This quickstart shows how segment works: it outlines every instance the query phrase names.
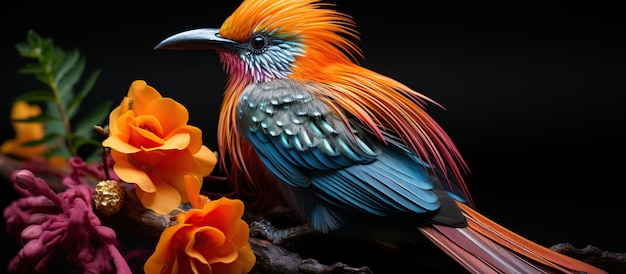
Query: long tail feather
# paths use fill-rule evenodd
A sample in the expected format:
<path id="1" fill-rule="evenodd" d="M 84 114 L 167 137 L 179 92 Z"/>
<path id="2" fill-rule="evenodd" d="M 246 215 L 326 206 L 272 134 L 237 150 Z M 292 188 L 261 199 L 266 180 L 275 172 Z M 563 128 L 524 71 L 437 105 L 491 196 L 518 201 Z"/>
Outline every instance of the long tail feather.
<path id="1" fill-rule="evenodd" d="M 606 272 L 586 263 L 557 252 L 533 242 L 509 230 L 490 220 L 462 203 L 458 203 L 462 209 L 469 222 L 470 227 L 489 238 L 496 240 L 502 245 L 507 247 L 523 255 L 533 259 L 548 266 L 556 268 L 561 267 L 573 272 L 590 273 L 606 273 Z"/>
<path id="2" fill-rule="evenodd" d="M 437 246 L 472 273 L 607 273 L 607 272 L 582 261 L 567 256 L 533 242 L 513 232 L 490 220 L 466 205 L 458 203 L 468 221 L 468 226 L 463 228 L 454 228 L 437 225 L 419 228 L 422 233 Z"/>

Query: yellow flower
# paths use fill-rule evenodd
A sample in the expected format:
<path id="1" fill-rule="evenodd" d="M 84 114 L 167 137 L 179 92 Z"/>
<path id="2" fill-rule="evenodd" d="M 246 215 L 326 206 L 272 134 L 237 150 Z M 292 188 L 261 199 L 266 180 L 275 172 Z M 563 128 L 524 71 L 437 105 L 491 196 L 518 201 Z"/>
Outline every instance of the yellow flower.
<path id="1" fill-rule="evenodd" d="M 43 123 L 35 122 L 31 123 L 19 122 L 13 122 L 12 125 L 15 132 L 15 139 L 6 140 L 0 147 L 0 153 L 10 155 L 24 159 L 32 159 L 43 154 L 46 150 L 44 145 L 30 146 L 26 147 L 21 145 L 27 142 L 38 140 L 44 137 L 44 127 Z M 24 119 L 34 117 L 41 114 L 41 108 L 36 105 L 30 105 L 24 101 L 17 101 L 12 105 L 11 119 Z"/>
<path id="2" fill-rule="evenodd" d="M 154 273 L 220 273 L 235 274 L 248 273 L 253 267 L 256 261 L 256 257 L 252 251 L 249 242 L 249 228 L 246 222 L 241 219 L 244 211 L 244 204 L 240 200 L 223 197 L 204 204 L 202 209 L 192 209 L 185 213 L 178 213 L 176 224 L 165 229 L 162 233 L 154 253 L 150 256 L 144 265 L 144 272 L 149 274 Z"/>
<path id="3" fill-rule="evenodd" d="M 141 80 L 136 80 L 131 84 L 128 93 L 119 106 L 112 111 L 109 117 L 109 137 L 103 141 L 103 146 L 111 148 L 111 156 L 115 162 L 114 171 L 124 182 L 137 184 L 136 193 L 144 206 L 160 214 L 169 213 L 183 203 L 190 203 L 185 184 L 185 176 L 190 176 L 199 179 L 193 180 L 197 185 L 193 187 L 199 189 L 203 183 L 201 179 L 211 173 L 217 161 L 215 153 L 202 144 L 202 133 L 200 129 L 187 124 L 189 116 L 187 109 L 182 105 L 170 98 L 163 98 L 158 91 Z"/>

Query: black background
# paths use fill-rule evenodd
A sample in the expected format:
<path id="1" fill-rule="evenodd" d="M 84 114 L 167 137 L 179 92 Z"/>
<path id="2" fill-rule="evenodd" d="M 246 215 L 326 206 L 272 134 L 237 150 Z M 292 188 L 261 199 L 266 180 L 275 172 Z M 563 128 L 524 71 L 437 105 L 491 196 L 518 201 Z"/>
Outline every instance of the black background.
<path id="1" fill-rule="evenodd" d="M 626 252 L 626 237 L 622 226 L 626 210 L 623 201 L 624 168 L 625 68 L 624 19 L 617 6 L 588 5 L 508 5 L 497 7 L 457 6 L 451 5 L 431 6 L 416 2 L 393 0 L 372 2 L 346 0 L 338 2 L 340 8 L 353 16 L 362 35 L 360 43 L 365 55 L 362 65 L 397 79 L 442 104 L 446 111 L 431 105 L 429 111 L 455 140 L 471 169 L 467 179 L 479 211 L 507 227 L 543 245 L 569 242 L 580 248 L 591 244 L 607 251 Z M 67 50 L 78 48 L 87 61 L 87 72 L 100 68 L 102 73 L 92 93 L 83 104 L 84 112 L 102 100 L 112 100 L 117 105 L 134 79 L 144 79 L 167 97 L 172 97 L 190 110 L 190 123 L 203 129 L 205 145 L 216 150 L 214 133 L 225 77 L 215 52 L 154 51 L 153 47 L 164 38 L 179 31 L 200 27 L 217 27 L 238 5 L 238 1 L 113 2 L 105 1 L 83 2 L 79 5 L 55 1 L 42 2 L 5 2 L 0 14 L 2 19 L 0 81 L 0 118 L 1 141 L 14 137 L 8 121 L 12 99 L 19 94 L 42 87 L 31 75 L 19 75 L 15 72 L 25 64 L 26 59 L 19 57 L 13 45 L 24 40 L 28 29 L 32 29 Z M 2 187 L 4 208 L 16 196 L 6 182 Z"/>

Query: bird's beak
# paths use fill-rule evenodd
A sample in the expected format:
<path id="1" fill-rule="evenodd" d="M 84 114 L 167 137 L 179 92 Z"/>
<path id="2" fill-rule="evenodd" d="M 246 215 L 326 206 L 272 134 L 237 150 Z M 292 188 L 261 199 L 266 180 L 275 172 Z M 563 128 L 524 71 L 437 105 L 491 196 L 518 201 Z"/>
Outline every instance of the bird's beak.
<path id="1" fill-rule="evenodd" d="M 221 38 L 218 29 L 208 28 L 201 28 L 199 29 L 194 29 L 175 34 L 165 39 L 155 46 L 155 49 L 180 50 L 226 50 L 231 51 L 238 47 L 239 43 L 232 40 Z"/>

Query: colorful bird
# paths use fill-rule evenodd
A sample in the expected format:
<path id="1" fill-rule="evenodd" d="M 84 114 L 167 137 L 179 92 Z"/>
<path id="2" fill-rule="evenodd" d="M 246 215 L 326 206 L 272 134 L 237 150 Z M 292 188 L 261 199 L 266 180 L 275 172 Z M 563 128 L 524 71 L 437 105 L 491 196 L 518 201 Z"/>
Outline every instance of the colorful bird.
<path id="1" fill-rule="evenodd" d="M 549 272 L 605 273 L 601 269 L 543 247 L 509 231 L 474 210 L 472 200 L 464 181 L 468 168 L 454 143 L 442 128 L 425 110 L 426 104 L 438 104 L 428 97 L 393 79 L 359 65 L 357 59 L 364 57 L 356 43 L 359 37 L 354 20 L 350 16 L 333 9 L 333 4 L 314 0 L 245 0 L 218 29 L 205 28 L 186 31 L 170 36 L 157 45 L 156 49 L 193 50 L 216 50 L 228 75 L 218 126 L 218 144 L 222 164 L 232 163 L 232 175 L 243 174 L 253 190 L 269 192 L 278 187 L 285 201 L 318 231 L 349 237 L 364 236 L 393 241 L 414 240 L 422 234 L 469 271 L 476 273 L 534 273 Z"/>

